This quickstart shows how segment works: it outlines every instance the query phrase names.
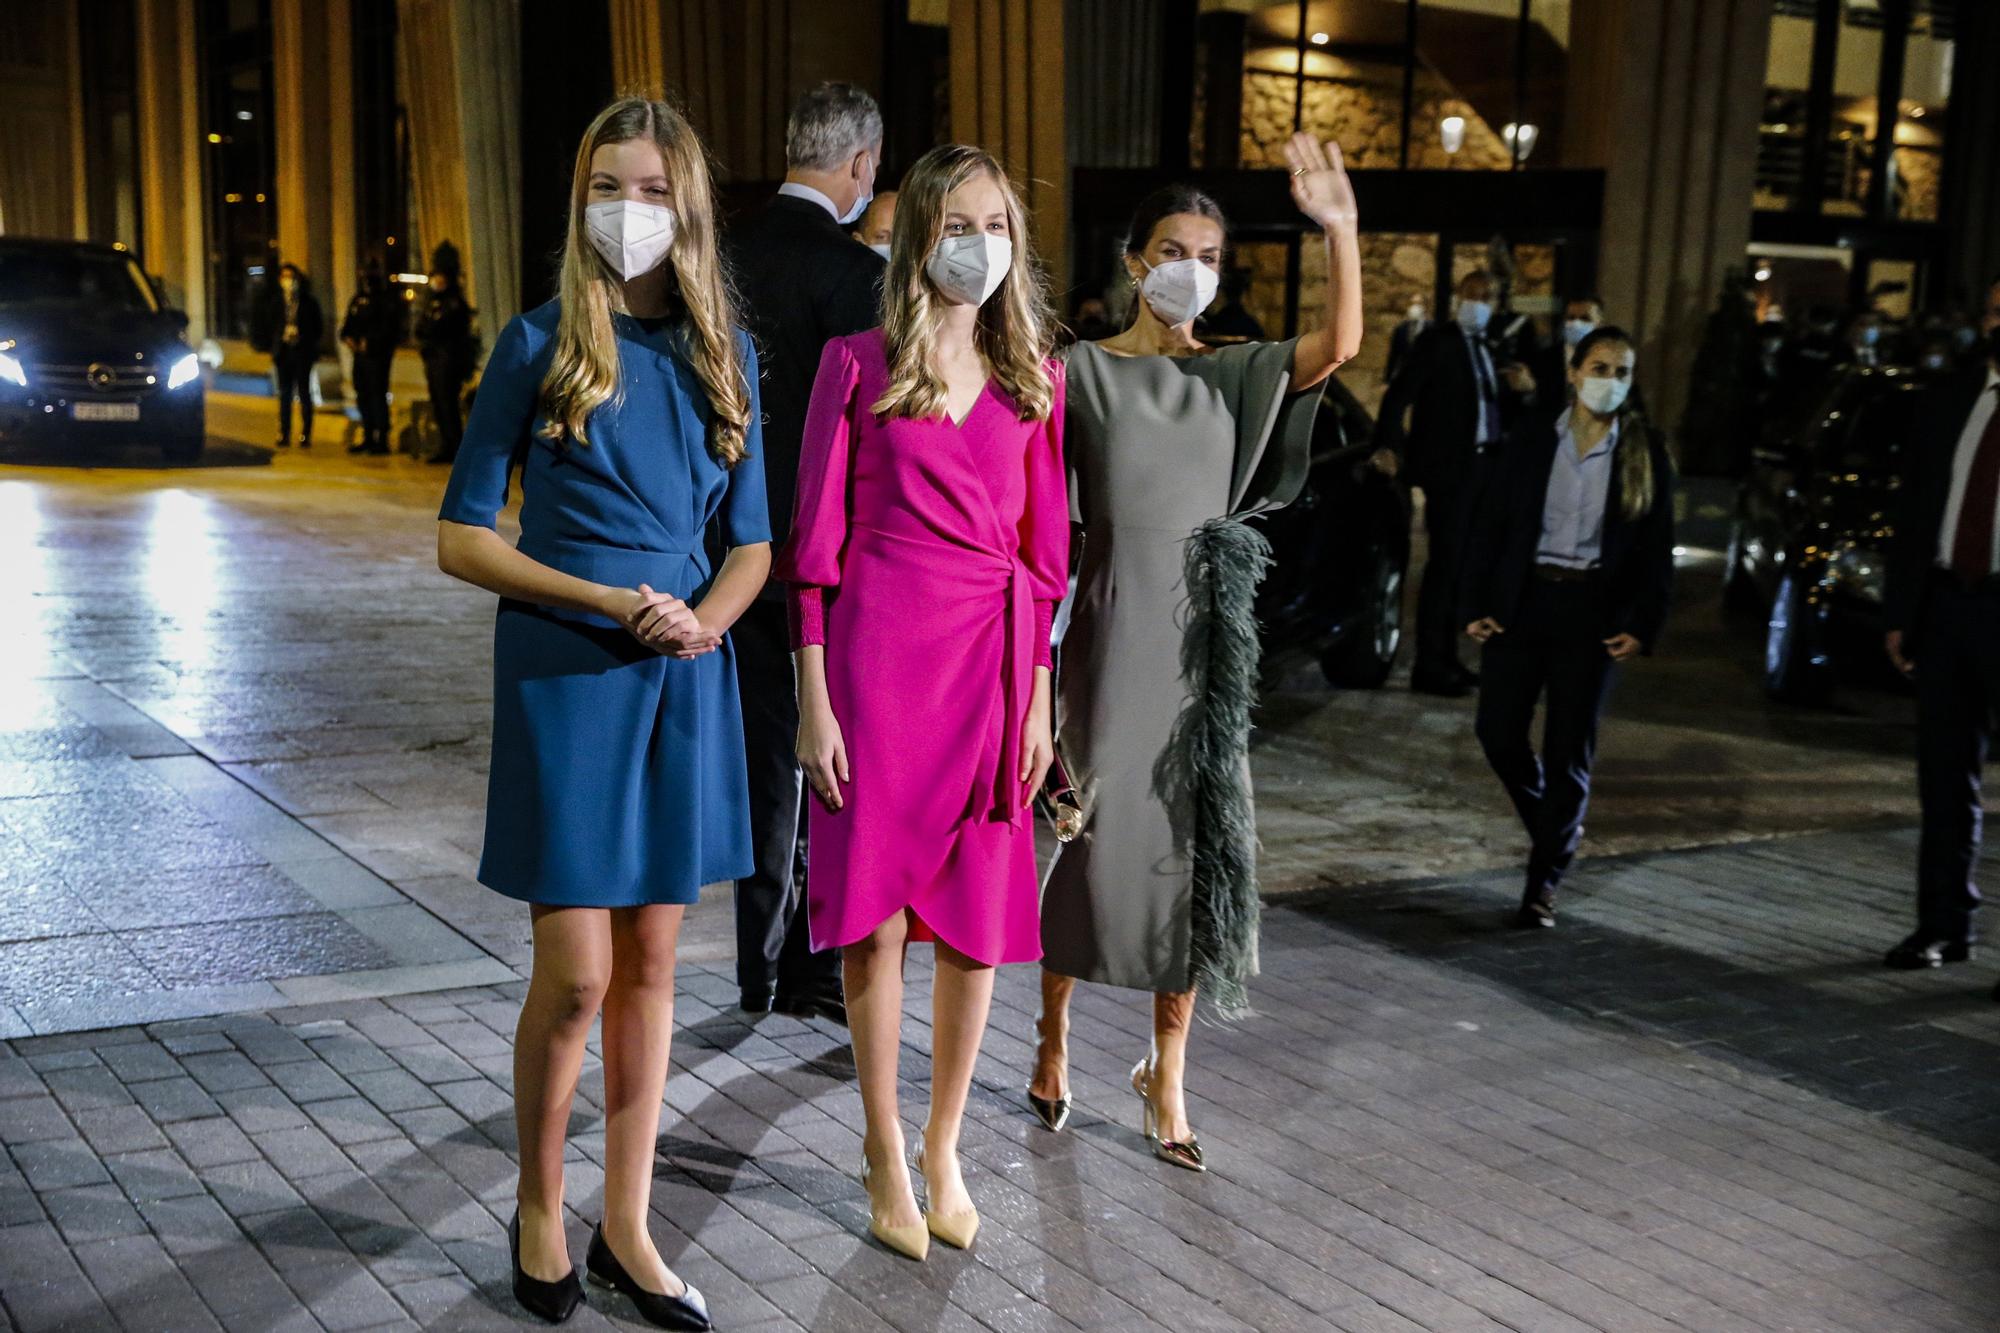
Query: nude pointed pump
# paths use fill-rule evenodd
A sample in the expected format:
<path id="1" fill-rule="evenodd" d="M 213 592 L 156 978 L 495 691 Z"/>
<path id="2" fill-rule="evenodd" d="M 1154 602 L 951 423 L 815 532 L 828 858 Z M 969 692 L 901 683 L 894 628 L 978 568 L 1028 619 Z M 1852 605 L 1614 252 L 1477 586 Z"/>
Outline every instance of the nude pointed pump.
<path id="1" fill-rule="evenodd" d="M 895 1227 L 886 1223 L 874 1212 L 873 1195 L 869 1193 L 870 1216 L 869 1227 L 870 1234 L 888 1249 L 916 1261 L 922 1261 L 927 1257 L 931 1229 L 923 1222 Z M 862 1184 L 866 1192 L 871 1172 L 865 1152 L 861 1169 Z"/>
<path id="2" fill-rule="evenodd" d="M 925 1220 L 929 1233 L 944 1243 L 962 1251 L 971 1248 L 980 1226 L 980 1217 L 975 1207 L 949 1215 L 936 1212 L 927 1207 L 924 1211 Z M 920 1144 L 916 1157 L 916 1165 L 920 1174 L 924 1173 L 925 1155 L 924 1147 Z"/>

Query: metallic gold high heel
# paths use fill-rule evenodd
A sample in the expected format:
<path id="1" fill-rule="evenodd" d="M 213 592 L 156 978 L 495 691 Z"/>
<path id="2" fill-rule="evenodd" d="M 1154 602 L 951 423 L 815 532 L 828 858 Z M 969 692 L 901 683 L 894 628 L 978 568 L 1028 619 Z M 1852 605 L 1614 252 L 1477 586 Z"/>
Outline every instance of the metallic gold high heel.
<path id="1" fill-rule="evenodd" d="M 1155 1156 L 1165 1162 L 1197 1172 L 1205 1172 L 1207 1168 L 1197 1138 L 1191 1135 L 1187 1140 L 1168 1140 L 1160 1134 L 1161 1117 L 1151 1097 L 1150 1088 L 1153 1081 L 1150 1057 L 1139 1062 L 1132 1071 L 1131 1085 L 1142 1101 L 1142 1130 L 1152 1147 Z"/>
<path id="2" fill-rule="evenodd" d="M 936 1212 L 927 1207 L 923 1211 L 928 1232 L 942 1242 L 961 1250 L 970 1249 L 980 1226 L 980 1218 L 976 1208 L 948 1215 Z M 915 1160 L 919 1175 L 924 1174 L 925 1152 L 921 1142 Z M 926 1198 L 928 1199 L 928 1182 L 926 1178 Z"/>
<path id="3" fill-rule="evenodd" d="M 913 1260 L 922 1261 L 926 1258 L 929 1245 L 930 1227 L 925 1223 L 892 1226 L 882 1221 L 875 1213 L 872 1192 L 868 1192 L 870 1169 L 865 1153 L 861 1170 L 861 1179 L 864 1189 L 869 1195 L 870 1220 L 869 1225 L 870 1234 L 890 1250 Z"/>

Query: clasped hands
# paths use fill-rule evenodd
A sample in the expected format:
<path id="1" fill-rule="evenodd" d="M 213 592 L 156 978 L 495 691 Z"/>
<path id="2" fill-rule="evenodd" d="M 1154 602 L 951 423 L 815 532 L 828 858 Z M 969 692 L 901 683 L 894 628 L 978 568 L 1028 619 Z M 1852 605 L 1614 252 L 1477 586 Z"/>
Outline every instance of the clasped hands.
<path id="1" fill-rule="evenodd" d="M 713 651 L 722 643 L 722 631 L 702 625 L 695 610 L 678 597 L 656 591 L 643 583 L 636 589 L 618 589 L 611 595 L 609 609 L 613 617 L 642 645 L 679 660 L 691 660 Z"/>

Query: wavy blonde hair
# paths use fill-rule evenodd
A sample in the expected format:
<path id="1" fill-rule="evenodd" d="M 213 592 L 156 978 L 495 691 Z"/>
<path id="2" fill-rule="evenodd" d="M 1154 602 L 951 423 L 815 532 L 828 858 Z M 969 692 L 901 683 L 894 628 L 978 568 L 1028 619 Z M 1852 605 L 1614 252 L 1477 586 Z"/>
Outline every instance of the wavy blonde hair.
<path id="1" fill-rule="evenodd" d="M 995 157 L 976 146 L 953 144 L 930 149 L 912 165 L 901 183 L 883 292 L 883 326 L 890 383 L 870 409 L 881 417 L 928 418 L 946 413 L 946 384 L 930 363 L 930 351 L 937 345 L 945 303 L 924 269 L 945 228 L 945 200 L 950 193 L 983 174 L 994 180 L 1003 197 L 1014 258 L 1001 287 L 979 308 L 974 342 L 1001 388 L 1015 401 L 1024 420 L 1046 420 L 1053 406 L 1053 388 L 1045 363 L 1054 346 L 1054 319 L 1018 195 Z"/>
<path id="2" fill-rule="evenodd" d="M 712 179 L 706 150 L 687 120 L 667 102 L 625 96 L 605 108 L 586 131 L 576 156 L 569 220 L 559 276 L 560 319 L 552 362 L 540 390 L 544 437 L 588 446 L 586 424 L 594 410 L 623 396 L 612 316 L 619 297 L 619 279 L 588 239 L 585 217 L 594 153 L 601 146 L 645 139 L 658 148 L 664 164 L 677 226 L 667 259 L 673 286 L 684 308 L 688 355 L 711 408 L 709 447 L 730 468 L 745 457 L 751 398 L 745 367 L 736 345 L 737 314 L 718 249 Z"/>

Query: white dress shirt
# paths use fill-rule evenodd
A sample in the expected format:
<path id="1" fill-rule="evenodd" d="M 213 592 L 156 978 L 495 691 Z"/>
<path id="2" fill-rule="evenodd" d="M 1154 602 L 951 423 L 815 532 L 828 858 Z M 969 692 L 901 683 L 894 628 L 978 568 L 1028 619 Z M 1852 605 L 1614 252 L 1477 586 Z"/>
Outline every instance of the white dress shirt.
<path id="1" fill-rule="evenodd" d="M 801 183 L 787 181 L 778 186 L 777 193 L 814 202 L 823 207 L 837 223 L 840 219 L 840 211 L 831 198 L 815 188 Z"/>
<path id="2" fill-rule="evenodd" d="M 1976 451 L 2000 400 L 2000 371 L 1989 366 L 1985 382 L 1964 426 L 1953 454 L 1950 486 L 1939 532 L 1935 560 L 1938 567 L 1950 567 L 1968 480 Z M 1988 555 L 1988 572 L 2000 571 L 2000 521 L 1994 524 L 1996 550 Z"/>
<path id="3" fill-rule="evenodd" d="M 1558 440 L 1545 497 L 1537 562 L 1577 569 L 1592 569 L 1600 563 L 1604 522 L 1611 484 L 1612 460 L 1621 428 L 1617 420 L 1589 452 L 1579 455 L 1571 426 L 1573 409 L 1564 411 L 1556 423 Z"/>

